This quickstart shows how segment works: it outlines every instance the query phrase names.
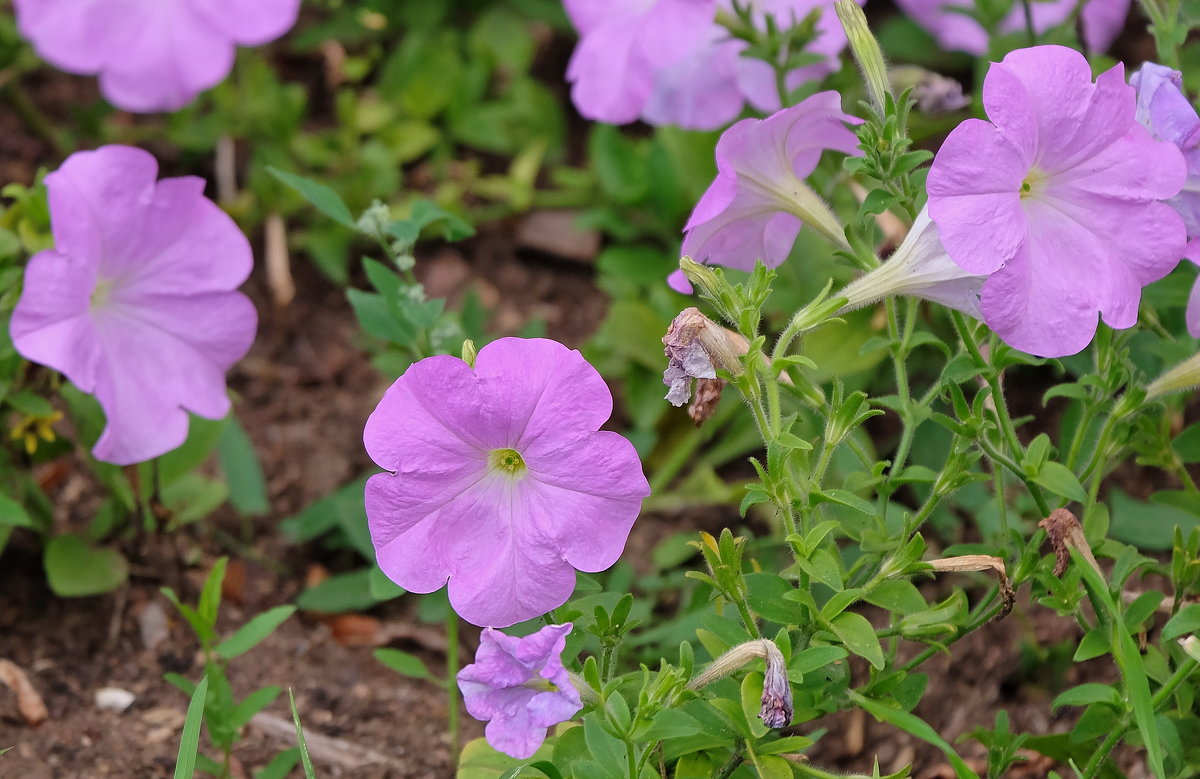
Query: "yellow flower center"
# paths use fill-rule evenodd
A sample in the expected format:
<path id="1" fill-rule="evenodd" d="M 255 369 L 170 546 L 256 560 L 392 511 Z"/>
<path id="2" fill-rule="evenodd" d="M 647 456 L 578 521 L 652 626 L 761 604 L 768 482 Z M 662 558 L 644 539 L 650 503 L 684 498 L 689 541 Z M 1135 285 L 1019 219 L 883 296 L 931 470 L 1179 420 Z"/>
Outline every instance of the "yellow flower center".
<path id="1" fill-rule="evenodd" d="M 494 470 L 500 470 L 513 477 L 523 476 L 526 470 L 526 464 L 520 453 L 513 449 L 505 448 L 491 451 L 489 455 L 489 466 Z"/>

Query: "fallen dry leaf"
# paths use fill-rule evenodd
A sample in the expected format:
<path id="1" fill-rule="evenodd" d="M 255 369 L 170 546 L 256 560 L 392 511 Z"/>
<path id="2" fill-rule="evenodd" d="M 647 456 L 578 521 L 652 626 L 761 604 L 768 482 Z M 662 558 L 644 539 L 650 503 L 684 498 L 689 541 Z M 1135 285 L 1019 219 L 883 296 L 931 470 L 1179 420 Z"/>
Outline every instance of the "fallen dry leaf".
<path id="1" fill-rule="evenodd" d="M 16 693 L 19 712 L 29 725 L 35 726 L 48 719 L 48 712 L 41 697 L 31 683 L 23 670 L 7 659 L 0 659 L 0 681 Z"/>

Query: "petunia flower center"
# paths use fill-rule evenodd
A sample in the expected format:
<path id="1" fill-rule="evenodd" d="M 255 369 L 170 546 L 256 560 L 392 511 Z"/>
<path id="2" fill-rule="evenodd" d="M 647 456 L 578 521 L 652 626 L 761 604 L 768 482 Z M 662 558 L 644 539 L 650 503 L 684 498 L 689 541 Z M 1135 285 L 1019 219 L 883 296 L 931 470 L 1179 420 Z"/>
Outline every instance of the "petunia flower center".
<path id="1" fill-rule="evenodd" d="M 492 470 L 499 470 L 514 478 L 518 478 L 524 475 L 527 469 L 525 462 L 520 453 L 513 449 L 505 448 L 492 450 L 489 454 L 489 465 Z"/>
<path id="2" fill-rule="evenodd" d="M 1031 168 L 1022 183 L 1020 189 L 1020 197 L 1023 199 L 1036 197 L 1042 187 L 1043 183 L 1047 177 L 1045 173 L 1037 168 Z"/>
<path id="3" fill-rule="evenodd" d="M 520 686 L 542 692 L 559 692 L 559 687 L 549 680 L 543 677 L 538 676 L 528 680 Z"/>
<path id="4" fill-rule="evenodd" d="M 90 310 L 94 311 L 105 308 L 111 298 L 114 284 L 112 280 L 98 280 L 95 287 L 90 296 Z"/>

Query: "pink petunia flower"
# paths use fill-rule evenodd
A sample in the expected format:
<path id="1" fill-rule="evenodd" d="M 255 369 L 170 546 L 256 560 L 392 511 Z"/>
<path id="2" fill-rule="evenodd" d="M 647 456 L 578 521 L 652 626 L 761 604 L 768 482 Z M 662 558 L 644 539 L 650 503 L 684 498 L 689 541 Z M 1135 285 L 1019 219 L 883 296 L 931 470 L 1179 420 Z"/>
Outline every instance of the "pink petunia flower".
<path id="1" fill-rule="evenodd" d="M 495 749 L 517 759 L 525 759 L 533 755 L 544 742 L 548 728 L 571 719 L 582 707 L 581 698 L 561 660 L 566 640 L 572 628 L 571 623 L 548 625 L 531 635 L 522 638 L 512 637 L 491 628 L 483 630 L 474 663 L 463 668 L 456 676 L 468 714 L 486 723 L 485 736 L 488 743 Z"/>
<path id="2" fill-rule="evenodd" d="M 295 24 L 301 0 L 67 0 L 14 0 L 19 29 L 44 59 L 62 70 L 82 74 L 99 74 L 101 91 L 114 106 L 134 112 L 172 111 L 184 107 L 200 93 L 220 83 L 231 71 L 237 46 L 259 46 L 280 37 Z"/>
<path id="3" fill-rule="evenodd" d="M 649 488 L 633 446 L 618 433 L 598 431 L 612 412 L 612 397 L 600 376 L 578 353 L 552 340 L 503 338 L 480 349 L 473 369 L 457 357 L 435 356 L 413 364 L 389 389 L 365 425 L 364 442 L 373 461 L 390 472 L 369 478 L 365 498 L 371 535 L 382 571 L 403 588 L 424 594 L 447 584 L 451 605 L 466 620 L 476 625 L 502 627 L 540 615 L 564 603 L 574 590 L 576 569 L 595 573 L 616 563 Z"/>
<path id="4" fill-rule="evenodd" d="M 764 61 L 742 56 L 748 44 L 731 38 L 727 30 L 716 22 L 717 11 L 732 12 L 729 0 L 565 0 L 566 9 L 581 38 L 568 68 L 573 100 L 580 113 L 587 118 L 619 124 L 642 119 L 654 125 L 674 124 L 687 129 L 708 130 L 722 127 L 738 117 L 747 103 L 766 113 L 780 108 L 774 70 Z M 830 0 L 755 0 L 750 3 L 757 24 L 765 25 L 766 15 L 771 14 L 782 27 L 802 20 L 813 10 L 822 10 L 816 26 L 817 36 L 806 49 L 821 60 L 790 71 L 786 79 L 789 90 L 825 76 L 839 68 L 838 56 L 847 42 Z"/>
<path id="5" fill-rule="evenodd" d="M 914 21 L 929 32 L 941 46 L 948 50 L 961 51 L 980 56 L 988 54 L 989 42 L 987 33 L 979 22 L 964 12 L 974 7 L 971 0 L 897 0 L 899 7 Z M 1107 50 L 1123 28 L 1132 0 L 1083 0 L 1084 6 L 1080 13 L 1083 42 L 1090 51 L 1102 52 Z M 1045 0 L 1029 3 L 1034 31 L 1039 35 L 1068 21 L 1081 0 Z M 1023 33 L 1026 28 L 1025 9 L 1021 2 L 1014 2 L 1011 10 L 998 25 L 999 34 Z"/>
<path id="6" fill-rule="evenodd" d="M 928 177 L 929 211 L 948 256 L 968 273 L 989 276 L 982 289 L 981 310 L 985 322 L 1012 346 L 1040 356 L 1065 356 L 1084 349 L 1094 336 L 1098 315 L 1113 328 L 1126 328 L 1136 323 L 1141 287 L 1168 274 L 1184 252 L 1185 236 L 1182 219 L 1164 200 L 1178 194 L 1187 174 L 1183 156 L 1173 144 L 1156 141 L 1135 119 L 1135 91 L 1125 83 L 1121 65 L 1101 74 L 1093 84 L 1087 60 L 1078 52 L 1061 46 L 1041 46 L 1012 52 L 988 70 L 982 95 L 990 122 L 970 118 L 954 129 L 937 154 Z"/>
<path id="7" fill-rule="evenodd" d="M 26 270 L 23 292 L 10 321 L 14 347 L 27 358 L 60 371 L 83 391 L 94 393 L 107 415 L 107 424 L 93 451 L 97 459 L 122 465 L 144 461 L 180 446 L 187 436 L 188 412 L 218 420 L 229 412 L 224 373 L 248 351 L 255 335 L 257 316 L 250 299 L 236 291 L 252 269 L 251 246 L 231 219 L 203 195 L 204 181 L 194 176 L 157 180 L 157 163 L 150 153 L 131 147 L 108 146 L 74 154 L 46 178 L 55 248 L 35 254 Z"/>
<path id="8" fill-rule="evenodd" d="M 863 121 L 842 112 L 838 92 L 829 91 L 815 94 L 795 106 L 780 111 L 765 120 L 747 119 L 734 124 L 721 136 L 716 148 L 718 175 L 698 203 L 687 224 L 681 252 L 697 261 L 751 271 L 759 258 L 769 267 L 779 266 L 788 255 L 803 223 L 809 225 L 838 245 L 845 245 L 844 230 L 831 210 L 804 181 L 816 167 L 824 149 L 858 155 L 856 135 L 844 125 Z M 692 288 L 678 270 L 668 279 L 672 287 L 687 294 Z"/>
<path id="9" fill-rule="evenodd" d="M 1183 256 L 1200 265 L 1200 116 L 1182 89 L 1182 76 L 1180 72 L 1155 63 L 1147 62 L 1129 78 L 1137 93 L 1137 120 L 1157 138 L 1175 144 L 1183 154 L 1187 165 L 1187 180 L 1181 192 L 1168 201 L 1182 217 L 1189 241 Z M 1186 312 L 1187 327 L 1192 337 L 1200 337 L 1200 278 L 1191 291 Z"/>

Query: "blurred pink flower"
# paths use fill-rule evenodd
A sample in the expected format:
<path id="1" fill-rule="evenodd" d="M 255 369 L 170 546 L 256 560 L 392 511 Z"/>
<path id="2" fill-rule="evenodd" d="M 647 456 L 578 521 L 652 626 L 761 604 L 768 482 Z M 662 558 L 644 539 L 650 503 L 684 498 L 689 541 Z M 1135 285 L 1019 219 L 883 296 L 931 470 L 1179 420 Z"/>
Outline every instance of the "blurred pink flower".
<path id="1" fill-rule="evenodd" d="M 301 0 L 67 0 L 14 0 L 19 30 L 45 60 L 65 71 L 82 74 L 99 74 L 101 91 L 114 106 L 134 112 L 172 111 L 184 107 L 200 93 L 220 83 L 231 71 L 237 46 L 258 46 L 280 37 L 295 24 Z"/>
<path id="2" fill-rule="evenodd" d="M 582 707 L 581 698 L 561 660 L 566 640 L 572 629 L 571 623 L 547 625 L 535 633 L 521 638 L 509 636 L 489 627 L 482 631 L 474 663 L 463 668 L 456 676 L 468 714 L 486 723 L 485 736 L 488 743 L 495 749 L 517 759 L 525 759 L 533 755 L 544 742 L 548 728 L 571 719 Z"/>
<path id="3" fill-rule="evenodd" d="M 697 204 L 685 228 L 682 253 L 700 262 L 751 271 L 759 258 L 769 267 L 779 266 L 788 255 L 801 227 L 805 222 L 839 245 L 846 244 L 842 227 L 827 205 L 805 183 L 825 150 L 857 155 L 857 137 L 845 124 L 859 124 L 863 121 L 842 112 L 840 94 L 829 91 L 815 94 L 795 106 L 781 110 L 765 120 L 745 119 L 735 124 L 722 135 L 716 147 L 718 175 Z M 668 279 L 672 287 L 687 294 L 692 289 L 679 270 Z"/>
<path id="4" fill-rule="evenodd" d="M 24 357 L 62 372 L 81 390 L 95 394 L 107 416 L 107 424 L 93 451 L 97 459 L 122 465 L 144 461 L 178 447 L 187 438 L 188 412 L 218 420 L 229 412 L 224 373 L 247 352 L 254 338 L 257 316 L 250 299 L 236 291 L 252 269 L 251 246 L 231 219 L 203 195 L 204 181 L 194 176 L 157 180 L 157 163 L 149 153 L 127 146 L 106 146 L 94 151 L 75 153 L 46 178 L 55 248 L 35 254 L 26 270 L 23 292 L 11 319 L 11 333 L 15 347 Z"/>
<path id="5" fill-rule="evenodd" d="M 369 478 L 365 496 L 370 531 L 381 570 L 400 586 L 415 592 L 432 592 L 447 584 L 450 603 L 462 618 L 476 625 L 502 627 L 544 614 L 565 602 L 574 590 L 577 569 L 595 573 L 616 563 L 649 488 L 633 445 L 617 433 L 598 430 L 612 412 L 612 397 L 602 378 L 579 353 L 549 339 L 502 338 L 480 349 L 473 369 L 457 357 L 434 356 L 413 364 L 389 389 L 367 422 L 363 440 L 372 459 L 387 472 Z"/>
<path id="6" fill-rule="evenodd" d="M 989 43 L 987 32 L 975 19 L 964 12 L 973 8 L 972 0 L 896 0 L 900 8 L 918 24 L 927 30 L 944 49 L 984 56 L 988 53 Z M 1085 4 L 1081 12 L 1083 41 L 1089 51 L 1105 52 L 1123 28 L 1132 0 L 1082 0 Z M 1081 0 L 1036 0 L 1029 3 L 1035 33 L 1041 34 L 1068 21 Z M 999 34 L 1023 33 L 1026 28 L 1025 10 L 1020 0 L 1015 0 L 1010 11 L 998 25 Z"/>
<path id="7" fill-rule="evenodd" d="M 981 311 L 985 322 L 1012 346 L 1037 355 L 1052 357 L 1077 353 L 1092 340 L 1099 316 L 1113 328 L 1126 328 L 1136 323 L 1141 287 L 1168 274 L 1184 253 L 1185 235 L 1182 219 L 1164 200 L 1179 193 L 1187 173 L 1179 148 L 1156 140 L 1135 120 L 1135 96 L 1119 65 L 1092 80 L 1090 65 L 1081 53 L 1061 46 L 1041 46 L 1012 52 L 988 70 L 982 94 L 990 122 L 971 118 L 954 129 L 937 154 L 928 177 L 929 211 L 948 256 L 968 273 L 989 276 L 982 286 Z"/>
<path id="8" fill-rule="evenodd" d="M 732 12 L 729 0 L 565 0 L 566 9 L 581 37 L 566 75 L 573 85 L 572 96 L 578 111 L 587 118 L 619 124 L 642 119 L 654 125 L 673 124 L 689 129 L 706 130 L 721 128 L 738 117 L 747 103 L 766 113 L 780 109 L 774 71 L 766 62 L 742 56 L 748 44 L 730 37 L 726 29 L 716 22 L 717 10 Z M 846 43 L 844 31 L 832 9 L 832 0 L 752 0 L 755 22 L 765 27 L 765 16 L 770 13 L 783 28 L 802 20 L 813 10 L 821 11 L 816 27 L 818 37 L 805 49 L 820 60 L 791 71 L 786 78 L 789 90 L 824 77 L 839 67 L 839 55 Z"/>

